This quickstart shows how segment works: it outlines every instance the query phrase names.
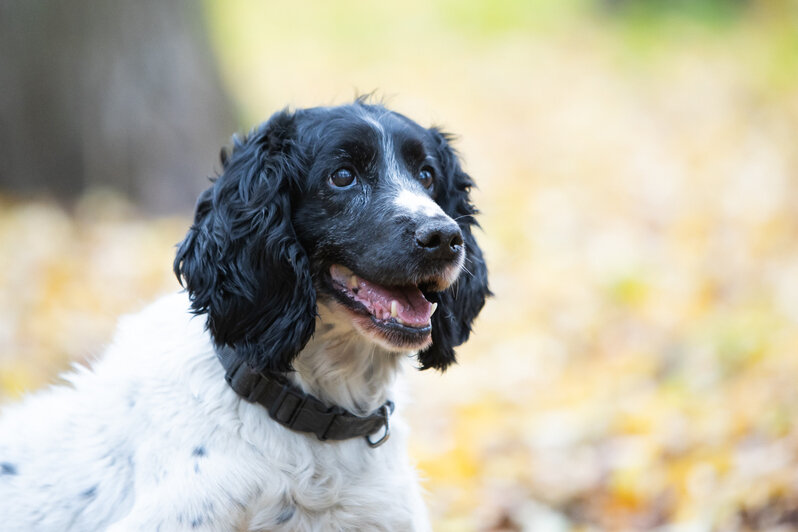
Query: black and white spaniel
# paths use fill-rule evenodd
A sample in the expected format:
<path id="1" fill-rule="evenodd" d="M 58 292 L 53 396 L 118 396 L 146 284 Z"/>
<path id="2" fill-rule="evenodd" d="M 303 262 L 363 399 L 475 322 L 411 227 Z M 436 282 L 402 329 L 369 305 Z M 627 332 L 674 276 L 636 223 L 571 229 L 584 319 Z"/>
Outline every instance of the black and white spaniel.
<path id="1" fill-rule="evenodd" d="M 70 385 L 52 388 L 6 409 L 0 422 L 0 529 L 7 531 L 92 531 L 429 530 L 429 524 L 414 471 L 406 457 L 406 431 L 394 382 L 402 360 L 416 352 L 418 367 L 444 370 L 455 361 L 455 347 L 465 342 L 489 292 L 485 262 L 473 235 L 475 209 L 468 198 L 473 181 L 464 173 L 445 133 L 424 127 L 384 107 L 357 101 L 351 105 L 278 112 L 222 155 L 223 172 L 199 198 L 194 222 L 177 253 L 174 269 L 186 289 L 122 320 L 111 344 L 99 361 L 66 377 Z"/>

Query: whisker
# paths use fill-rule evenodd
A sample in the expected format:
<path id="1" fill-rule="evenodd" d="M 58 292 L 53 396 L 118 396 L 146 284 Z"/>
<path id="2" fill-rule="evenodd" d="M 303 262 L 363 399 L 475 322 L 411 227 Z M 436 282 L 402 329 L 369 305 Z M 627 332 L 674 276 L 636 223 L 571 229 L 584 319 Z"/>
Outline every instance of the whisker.
<path id="1" fill-rule="evenodd" d="M 464 264 L 462 267 L 462 270 L 473 278 L 475 278 L 475 277 L 474 273 L 469 270 Z"/>

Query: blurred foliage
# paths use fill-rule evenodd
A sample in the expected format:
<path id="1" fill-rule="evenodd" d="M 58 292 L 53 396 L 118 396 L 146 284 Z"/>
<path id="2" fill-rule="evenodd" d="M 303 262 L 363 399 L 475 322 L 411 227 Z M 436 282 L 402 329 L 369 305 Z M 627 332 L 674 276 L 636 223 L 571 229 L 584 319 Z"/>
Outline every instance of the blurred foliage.
<path id="1" fill-rule="evenodd" d="M 158 294 L 176 291 L 176 281 L 169 268 L 174 256 L 173 246 L 187 229 L 188 220 L 164 218 L 153 220 L 142 218 L 134 207 L 114 194 L 97 190 L 84 196 L 70 213 L 50 202 L 26 202 L 0 201 L 0 397 L 16 397 L 49 381 L 72 361 L 90 359 L 100 355 L 120 314 L 140 308 Z"/>
<path id="2" fill-rule="evenodd" d="M 792 2 L 543 2 L 405 1 L 401 5 L 349 1 L 275 3 L 235 0 L 205 2 L 211 35 L 227 87 L 239 103 L 241 124 L 248 128 L 281 107 L 336 103 L 375 89 L 393 107 L 425 124 L 440 122 L 462 136 L 458 146 L 480 187 L 475 194 L 485 232 L 479 236 L 489 261 L 495 298 L 486 306 L 470 342 L 459 350 L 460 364 L 444 375 L 410 372 L 412 451 L 425 479 L 435 530 L 576 530 L 745 531 L 798 529 L 798 228 L 798 21 Z M 119 310 L 134 310 L 161 291 L 178 288 L 169 271 L 173 249 L 189 220 L 143 219 L 121 201 L 94 194 L 69 214 L 50 204 L 5 204 L 0 212 L 0 388 L 7 397 L 44 384 L 70 361 L 99 353 Z"/>

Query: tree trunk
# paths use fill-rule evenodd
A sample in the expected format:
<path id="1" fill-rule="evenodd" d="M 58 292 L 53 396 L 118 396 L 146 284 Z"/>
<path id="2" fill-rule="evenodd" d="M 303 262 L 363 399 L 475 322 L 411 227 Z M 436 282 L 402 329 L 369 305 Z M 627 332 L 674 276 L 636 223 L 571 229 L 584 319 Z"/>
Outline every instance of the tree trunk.
<path id="1" fill-rule="evenodd" d="M 94 2 L 87 0 L 0 0 L 0 192 L 23 196 L 46 195 L 69 201 L 93 186 L 115 189 L 151 212 L 173 212 L 191 208 L 217 164 L 217 154 L 235 128 L 232 107 L 221 85 L 203 23 L 200 3 L 191 1 L 138 0 L 127 2 Z"/>

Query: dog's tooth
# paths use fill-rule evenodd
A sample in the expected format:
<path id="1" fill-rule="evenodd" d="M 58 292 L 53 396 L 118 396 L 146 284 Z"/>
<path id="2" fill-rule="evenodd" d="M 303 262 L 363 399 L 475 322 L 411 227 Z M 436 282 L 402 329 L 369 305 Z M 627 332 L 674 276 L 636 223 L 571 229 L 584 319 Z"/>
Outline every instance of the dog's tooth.
<path id="1" fill-rule="evenodd" d="M 346 277 L 353 275 L 353 274 L 352 270 L 345 266 L 341 265 L 336 265 L 342 277 L 343 276 L 348 276 Z"/>
<path id="2" fill-rule="evenodd" d="M 433 315 L 437 309 L 439 303 L 435 302 L 433 304 L 432 302 L 431 310 L 432 308 L 430 315 Z"/>
<path id="3" fill-rule="evenodd" d="M 357 276 L 353 274 L 349 278 L 348 287 L 353 290 L 359 289 L 359 285 L 358 281 Z"/>
<path id="4" fill-rule="evenodd" d="M 396 318 L 398 317 L 398 301 L 392 299 L 391 304 L 391 317 Z"/>
<path id="5" fill-rule="evenodd" d="M 403 325 L 405 324 L 403 320 L 400 318 L 396 317 L 395 319 L 398 324 Z"/>

